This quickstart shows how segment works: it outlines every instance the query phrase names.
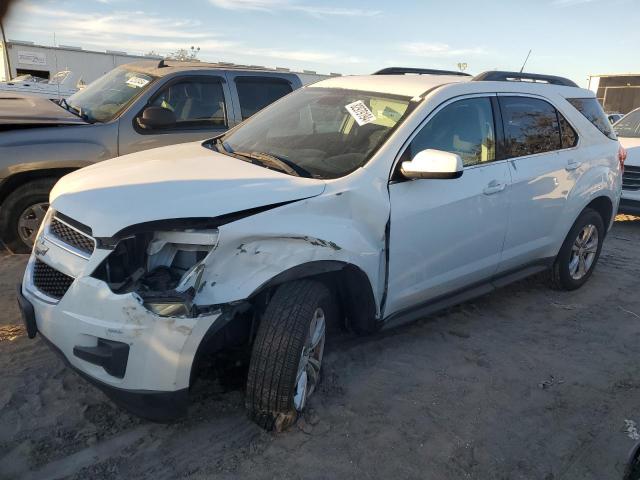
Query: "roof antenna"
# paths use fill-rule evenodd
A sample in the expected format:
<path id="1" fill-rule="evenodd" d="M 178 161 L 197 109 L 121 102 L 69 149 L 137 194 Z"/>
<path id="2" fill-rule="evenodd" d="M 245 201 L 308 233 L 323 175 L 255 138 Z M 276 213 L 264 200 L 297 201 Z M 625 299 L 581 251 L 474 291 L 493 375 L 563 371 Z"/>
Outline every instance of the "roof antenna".
<path id="1" fill-rule="evenodd" d="M 530 49 L 526 58 L 519 72 L 520 73 L 522 73 L 529 58 L 532 52 L 532 50 Z"/>

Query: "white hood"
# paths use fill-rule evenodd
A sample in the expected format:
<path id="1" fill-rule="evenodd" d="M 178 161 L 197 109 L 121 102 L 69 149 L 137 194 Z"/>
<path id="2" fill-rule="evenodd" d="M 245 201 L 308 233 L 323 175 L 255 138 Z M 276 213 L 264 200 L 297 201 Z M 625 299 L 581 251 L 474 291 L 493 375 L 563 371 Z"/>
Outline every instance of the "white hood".
<path id="1" fill-rule="evenodd" d="M 325 182 L 318 180 L 291 176 L 212 151 L 197 142 L 144 151 L 92 165 L 63 177 L 52 190 L 50 200 L 54 209 L 90 227 L 95 237 L 110 237 L 127 226 L 157 220 L 194 217 L 209 218 L 253 208 L 316 196 L 324 192 Z"/>
<path id="2" fill-rule="evenodd" d="M 621 145 L 626 149 L 627 153 L 627 157 L 626 164 L 632 166 L 640 166 L 640 138 L 623 137 L 619 137 L 618 139 Z"/>

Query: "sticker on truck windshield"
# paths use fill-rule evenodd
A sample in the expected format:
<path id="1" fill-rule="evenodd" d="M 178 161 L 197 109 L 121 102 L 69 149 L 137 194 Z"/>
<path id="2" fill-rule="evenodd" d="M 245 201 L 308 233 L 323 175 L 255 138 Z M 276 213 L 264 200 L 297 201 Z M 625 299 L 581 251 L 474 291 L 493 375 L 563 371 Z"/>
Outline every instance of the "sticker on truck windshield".
<path id="1" fill-rule="evenodd" d="M 362 101 L 357 101 L 352 103 L 345 106 L 346 109 L 358 124 L 360 126 L 370 123 L 374 122 L 376 119 L 376 117 Z"/>
<path id="2" fill-rule="evenodd" d="M 129 78 L 125 83 L 129 85 L 136 88 L 141 88 L 148 84 L 149 80 L 143 78 L 137 77 L 133 77 Z"/>

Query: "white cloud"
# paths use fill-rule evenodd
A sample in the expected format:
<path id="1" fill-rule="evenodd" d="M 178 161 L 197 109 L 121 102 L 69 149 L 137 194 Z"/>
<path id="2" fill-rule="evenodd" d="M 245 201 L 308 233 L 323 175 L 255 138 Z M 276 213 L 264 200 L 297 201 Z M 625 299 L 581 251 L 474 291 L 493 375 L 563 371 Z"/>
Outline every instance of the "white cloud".
<path id="1" fill-rule="evenodd" d="M 318 17 L 329 16 L 354 16 L 367 17 L 379 15 L 381 12 L 377 10 L 369 10 L 354 8 L 349 8 L 318 6 L 297 2 L 293 0 L 209 0 L 215 7 L 231 10 L 251 10 L 268 12 L 287 11 L 301 12 Z"/>
<path id="2" fill-rule="evenodd" d="M 405 53 L 416 56 L 425 57 L 457 57 L 465 55 L 483 55 L 487 53 L 485 49 L 481 47 L 467 48 L 453 48 L 447 44 L 443 43 L 434 43 L 414 42 L 412 43 L 405 43 L 400 46 Z"/>
<path id="3" fill-rule="evenodd" d="M 281 49 L 247 45 L 242 40 L 236 41 L 211 32 L 210 26 L 197 20 L 178 19 L 135 11 L 117 11 L 105 14 L 86 14 L 58 9 L 52 9 L 25 1 L 17 4 L 10 26 L 12 37 L 17 39 L 13 32 L 20 32 L 24 39 L 36 39 L 42 36 L 42 32 L 55 32 L 59 44 L 80 46 L 89 50 L 122 50 L 134 54 L 141 54 L 151 51 L 166 54 L 174 51 L 179 48 L 200 47 L 200 58 L 235 62 L 268 63 L 270 58 L 274 64 L 276 60 L 331 65 L 338 63 L 356 64 L 362 61 L 356 57 L 343 58 L 338 52 L 301 49 Z M 260 2 L 272 4 L 279 0 L 249 0 L 253 4 Z"/>

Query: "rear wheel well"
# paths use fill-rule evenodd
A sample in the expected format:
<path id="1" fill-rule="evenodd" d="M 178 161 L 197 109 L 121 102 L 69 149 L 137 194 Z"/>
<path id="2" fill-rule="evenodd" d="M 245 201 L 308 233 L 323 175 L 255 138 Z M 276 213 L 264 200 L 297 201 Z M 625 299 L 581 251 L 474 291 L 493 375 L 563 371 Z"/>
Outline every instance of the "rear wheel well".
<path id="1" fill-rule="evenodd" d="M 16 173 L 5 179 L 0 185 L 0 204 L 4 202 L 8 195 L 12 193 L 15 189 L 28 182 L 34 180 L 49 178 L 58 179 L 67 174 L 75 170 L 74 168 L 57 168 L 55 169 L 40 169 Z"/>
<path id="2" fill-rule="evenodd" d="M 613 209 L 613 205 L 611 201 L 608 197 L 604 196 L 600 196 L 589 203 L 586 208 L 592 209 L 596 211 L 601 217 L 603 221 L 605 227 L 605 231 L 607 231 L 614 214 Z"/>

